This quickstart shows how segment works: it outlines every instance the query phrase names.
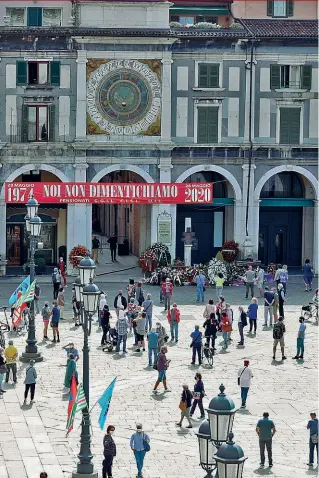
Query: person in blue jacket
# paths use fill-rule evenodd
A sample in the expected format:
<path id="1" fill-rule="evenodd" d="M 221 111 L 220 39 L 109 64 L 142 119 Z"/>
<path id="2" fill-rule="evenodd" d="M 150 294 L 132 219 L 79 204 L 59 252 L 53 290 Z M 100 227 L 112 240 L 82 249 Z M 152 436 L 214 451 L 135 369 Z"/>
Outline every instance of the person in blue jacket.
<path id="1" fill-rule="evenodd" d="M 251 303 L 248 307 L 248 314 L 249 322 L 250 326 L 249 333 L 251 333 L 254 326 L 254 334 L 256 334 L 257 327 L 258 309 L 258 300 L 255 296 L 251 299 Z"/>
<path id="2" fill-rule="evenodd" d="M 194 379 L 195 377 L 195 382 L 193 396 L 193 402 L 190 413 L 190 417 L 192 417 L 196 408 L 197 404 L 198 406 L 201 414 L 199 418 L 204 419 L 205 418 L 205 414 L 203 406 L 203 398 L 205 395 L 204 385 L 202 380 L 202 376 L 201 373 L 196 373 Z"/>
<path id="3" fill-rule="evenodd" d="M 149 334 L 148 335 L 148 361 L 149 361 L 148 365 L 150 366 L 155 365 L 157 364 L 158 346 L 158 338 L 159 336 L 157 332 L 156 334 L 155 328 L 152 328 Z M 152 355 L 153 357 L 153 364 L 152 361 Z"/>

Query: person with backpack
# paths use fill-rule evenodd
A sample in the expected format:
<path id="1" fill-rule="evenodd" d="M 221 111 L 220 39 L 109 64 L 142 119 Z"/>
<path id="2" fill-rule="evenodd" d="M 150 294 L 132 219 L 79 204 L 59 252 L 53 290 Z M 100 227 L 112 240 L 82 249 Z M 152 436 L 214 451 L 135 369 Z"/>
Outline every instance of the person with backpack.
<path id="1" fill-rule="evenodd" d="M 284 291 L 283 284 L 279 283 L 278 286 L 278 294 L 279 312 L 279 316 L 283 317 L 284 319 L 284 304 L 286 300 Z"/>
<path id="2" fill-rule="evenodd" d="M 167 318 L 170 325 L 171 337 L 171 341 L 175 341 L 175 343 L 178 343 L 179 324 L 180 320 L 180 312 L 178 308 L 176 303 L 174 303 L 172 309 L 168 311 Z"/>
<path id="3" fill-rule="evenodd" d="M 239 369 L 238 372 L 238 385 L 240 386 L 241 390 L 241 402 L 242 400 L 241 408 L 246 408 L 246 403 L 249 390 L 251 383 L 251 379 L 253 376 L 252 371 L 249 366 L 249 360 L 244 360 L 244 366 Z"/>
<path id="4" fill-rule="evenodd" d="M 152 328 L 152 322 L 153 306 L 153 302 L 151 298 L 151 294 L 147 294 L 146 299 L 143 303 L 142 305 L 146 314 L 146 332 Z"/>
<path id="5" fill-rule="evenodd" d="M 142 424 L 136 424 L 136 431 L 131 437 L 130 442 L 130 446 L 134 454 L 136 462 L 138 473 L 137 478 L 143 478 L 142 472 L 144 463 L 145 454 L 150 450 L 150 439 L 147 434 L 143 432 Z"/>
<path id="6" fill-rule="evenodd" d="M 307 428 L 308 429 L 310 433 L 309 440 L 309 462 L 306 464 L 311 468 L 314 464 L 314 452 L 316 448 L 317 456 L 317 465 L 318 463 L 318 420 L 316 416 L 316 413 L 312 412 L 310 415 L 311 420 L 308 421 Z"/>
<path id="7" fill-rule="evenodd" d="M 243 334 L 244 329 L 247 325 L 247 315 L 242 306 L 239 306 L 238 311 L 239 309 L 238 325 L 238 329 L 240 336 L 240 340 L 238 343 L 238 345 L 244 345 L 244 332 Z"/>
<path id="8" fill-rule="evenodd" d="M 56 300 L 58 296 L 59 288 L 60 290 L 61 280 L 61 275 L 58 269 L 55 266 L 54 271 L 52 274 L 53 293 L 53 297 L 55 301 Z"/>
<path id="9" fill-rule="evenodd" d="M 279 274 L 279 278 L 280 282 L 283 286 L 284 293 L 286 294 L 287 289 L 288 275 L 287 265 L 283 265 L 281 270 Z"/>
<path id="10" fill-rule="evenodd" d="M 205 330 L 206 346 L 210 347 L 209 346 L 211 340 L 211 345 L 214 350 L 216 350 L 215 347 L 215 342 L 217 333 L 218 323 L 218 322 L 216 318 L 215 313 L 211 313 L 209 318 L 207 318 L 203 325 L 203 327 Z"/>
<path id="11" fill-rule="evenodd" d="M 284 352 L 284 345 L 285 347 L 284 339 L 284 335 L 286 331 L 285 326 L 283 322 L 284 318 L 281 316 L 279 316 L 278 320 L 279 321 L 274 324 L 273 333 L 273 337 L 274 341 L 273 346 L 273 360 L 277 359 L 276 358 L 276 351 L 278 343 L 280 343 L 281 350 L 282 354 L 282 360 L 284 360 L 288 357 L 285 357 Z"/>
<path id="12" fill-rule="evenodd" d="M 144 296 L 144 291 L 142 287 L 142 282 L 138 282 L 135 291 L 135 299 L 140 307 L 141 307 L 145 299 Z"/>

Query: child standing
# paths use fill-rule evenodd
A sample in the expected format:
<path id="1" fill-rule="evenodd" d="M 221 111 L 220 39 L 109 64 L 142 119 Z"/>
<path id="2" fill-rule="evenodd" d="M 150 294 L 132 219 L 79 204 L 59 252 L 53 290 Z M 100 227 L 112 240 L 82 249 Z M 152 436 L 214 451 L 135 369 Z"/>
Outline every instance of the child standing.
<path id="1" fill-rule="evenodd" d="M 254 334 L 256 334 L 257 327 L 258 309 L 258 300 L 255 296 L 251 299 L 251 303 L 248 307 L 248 313 L 250 328 L 249 333 L 251 333 L 254 326 Z"/>

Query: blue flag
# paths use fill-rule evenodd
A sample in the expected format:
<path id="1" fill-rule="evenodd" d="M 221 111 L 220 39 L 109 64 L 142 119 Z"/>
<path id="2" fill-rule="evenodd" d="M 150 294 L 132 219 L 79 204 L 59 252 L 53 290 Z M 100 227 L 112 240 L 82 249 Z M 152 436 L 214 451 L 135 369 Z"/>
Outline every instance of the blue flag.
<path id="1" fill-rule="evenodd" d="M 98 401 L 98 402 L 101 407 L 101 411 L 98 422 L 101 429 L 102 430 L 103 430 L 106 420 L 114 388 L 116 380 L 116 377 L 107 388 L 101 397 Z"/>
<path id="2" fill-rule="evenodd" d="M 23 280 L 23 281 L 12 294 L 9 300 L 9 305 L 11 306 L 17 301 L 18 293 L 21 291 L 23 295 L 24 293 L 28 288 L 30 285 L 30 275 Z"/>

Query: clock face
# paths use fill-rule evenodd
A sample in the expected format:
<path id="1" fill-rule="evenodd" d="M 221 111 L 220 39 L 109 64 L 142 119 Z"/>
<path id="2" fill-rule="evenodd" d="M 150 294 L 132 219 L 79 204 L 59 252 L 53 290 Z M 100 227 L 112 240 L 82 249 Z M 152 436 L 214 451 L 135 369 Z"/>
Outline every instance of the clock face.
<path id="1" fill-rule="evenodd" d="M 118 61 L 114 60 L 102 65 L 90 75 L 87 87 L 87 108 L 92 120 L 98 125 L 100 129 L 112 134 L 136 134 L 147 129 L 157 118 L 160 112 L 161 102 L 161 90 L 159 81 L 157 76 L 147 65 L 134 60 L 124 60 Z"/>

